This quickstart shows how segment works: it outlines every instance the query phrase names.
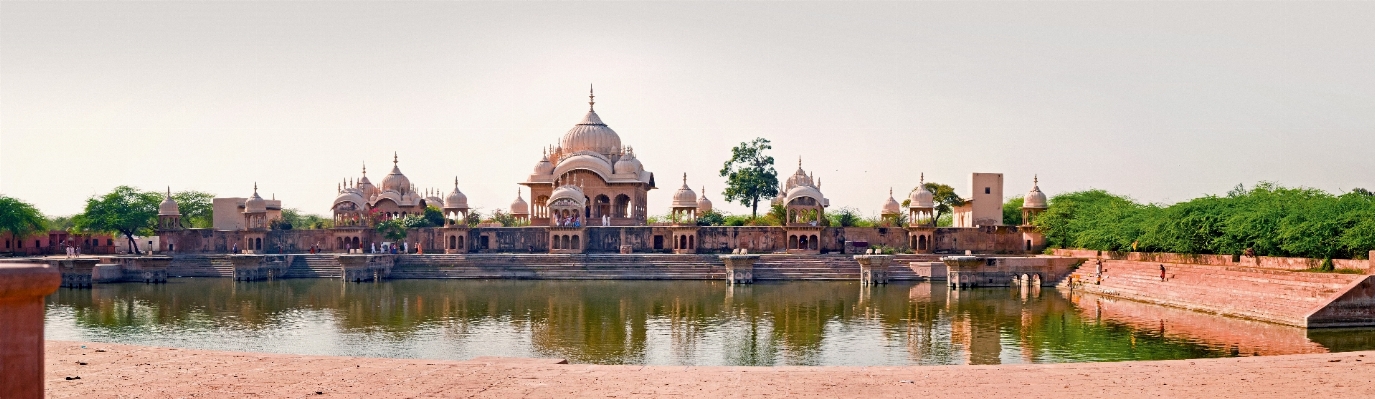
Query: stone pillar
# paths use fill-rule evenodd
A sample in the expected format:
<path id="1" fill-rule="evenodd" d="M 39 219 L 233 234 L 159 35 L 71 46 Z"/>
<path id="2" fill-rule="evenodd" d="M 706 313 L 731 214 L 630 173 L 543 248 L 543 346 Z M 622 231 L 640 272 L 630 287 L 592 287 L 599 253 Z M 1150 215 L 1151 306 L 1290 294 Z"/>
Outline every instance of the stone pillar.
<path id="1" fill-rule="evenodd" d="M 344 280 L 350 282 L 377 281 L 388 277 L 391 269 L 395 263 L 395 255 L 339 255 L 335 258 L 341 265 L 343 269 L 342 275 Z"/>
<path id="2" fill-rule="evenodd" d="M 94 268 L 100 261 L 96 258 L 74 258 L 68 259 L 49 260 L 48 265 L 53 268 L 60 271 L 60 286 L 70 288 L 90 288 L 92 285 Z"/>
<path id="3" fill-rule="evenodd" d="M 236 254 L 229 257 L 233 265 L 234 271 L 233 277 L 235 281 L 254 281 L 266 278 L 262 270 L 264 256 L 260 255 L 242 254 Z"/>
<path id="4" fill-rule="evenodd" d="M 54 292 L 63 282 L 62 275 L 58 268 L 41 262 L 11 263 L 0 263 L 0 371 L 0 396 L 7 398 L 42 398 L 44 394 L 44 297 Z"/>
<path id="5" fill-rule="evenodd" d="M 889 265 L 895 257 L 894 255 L 882 255 L 871 254 L 867 255 L 855 255 L 854 259 L 858 261 L 860 265 L 860 279 L 862 285 L 870 285 L 887 284 L 889 280 Z"/>
<path id="6" fill-rule="evenodd" d="M 724 262 L 726 269 L 726 278 L 730 284 L 752 284 L 754 280 L 753 269 L 753 264 L 761 257 L 758 255 L 747 255 L 743 249 L 737 249 L 735 254 L 727 255 L 720 255 L 719 258 Z"/>

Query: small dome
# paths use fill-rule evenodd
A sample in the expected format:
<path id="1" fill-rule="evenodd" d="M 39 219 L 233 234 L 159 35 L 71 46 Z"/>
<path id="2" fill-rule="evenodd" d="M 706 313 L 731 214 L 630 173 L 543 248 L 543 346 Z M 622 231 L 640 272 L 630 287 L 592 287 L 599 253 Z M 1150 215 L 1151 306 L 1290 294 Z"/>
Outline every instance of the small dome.
<path id="1" fill-rule="evenodd" d="M 887 215 L 899 214 L 901 211 L 901 207 L 899 203 L 895 200 L 892 194 L 892 190 L 890 187 L 890 194 L 889 198 L 885 201 L 881 209 L 881 213 Z"/>
<path id="2" fill-rule="evenodd" d="M 547 153 L 537 164 L 534 168 L 533 173 L 537 175 L 547 175 L 552 174 L 554 170 L 554 165 L 549 161 Z"/>
<path id="3" fill-rule="evenodd" d="M 579 208 L 585 207 L 587 199 L 584 193 L 579 187 L 571 185 L 562 185 L 553 190 L 548 200 L 549 207 L 553 207 L 567 203 L 575 204 Z"/>
<path id="4" fill-rule="evenodd" d="M 909 208 L 934 208 L 934 194 L 925 188 L 924 181 L 924 173 L 920 182 L 917 188 L 909 196 Z"/>
<path id="5" fill-rule="evenodd" d="M 159 216 L 180 216 L 178 204 L 172 198 L 170 195 L 170 188 L 169 188 L 166 196 L 159 206 Z"/>
<path id="6" fill-rule="evenodd" d="M 403 194 L 409 193 L 411 185 L 407 177 L 402 174 L 397 165 L 398 159 L 394 153 L 394 166 L 391 172 L 382 180 L 381 191 L 394 191 Z"/>
<path id="7" fill-rule="evenodd" d="M 339 194 L 334 201 L 334 209 L 342 211 L 360 211 L 366 208 L 366 202 L 357 190 L 351 189 L 346 189 Z M 340 204 L 346 204 L 344 203 L 351 204 L 340 209 Z"/>
<path id="8" fill-rule="evenodd" d="M 712 204 L 710 200 L 706 197 L 706 191 L 703 186 L 703 192 L 701 196 L 697 201 L 697 214 L 704 214 L 712 211 Z"/>
<path id="9" fill-rule="evenodd" d="M 513 215 L 529 215 L 529 207 L 527 202 L 523 199 L 519 190 L 518 191 L 518 195 L 516 199 L 511 203 L 510 208 L 510 213 Z"/>
<path id="10" fill-rule="evenodd" d="M 456 177 L 455 182 L 455 186 L 453 191 L 447 195 L 443 203 L 443 208 L 448 209 L 467 209 L 468 205 L 466 195 L 461 192 L 458 187 L 458 182 Z"/>
<path id="11" fill-rule="evenodd" d="M 643 170 L 643 166 L 633 153 L 633 148 L 621 156 L 619 160 L 614 165 L 613 172 L 619 174 L 632 173 L 630 174 L 638 173 Z"/>
<path id="12" fill-rule="evenodd" d="M 592 108 L 594 96 L 589 94 L 589 110 L 583 119 L 563 136 L 560 142 L 561 149 L 567 153 L 575 153 L 581 151 L 591 151 L 608 155 L 613 154 L 622 147 L 619 136 L 601 120 Z"/>
<path id="13" fill-rule="evenodd" d="M 686 185 L 686 174 L 684 174 L 683 181 L 683 185 L 675 192 L 671 206 L 674 208 L 696 208 L 697 204 L 697 195 Z"/>
<path id="14" fill-rule="evenodd" d="M 1023 208 L 1040 209 L 1048 208 L 1048 203 L 1046 195 L 1039 189 L 1038 181 L 1038 177 L 1034 177 L 1033 184 L 1033 188 L 1025 195 L 1024 200 Z"/>
<path id="15" fill-rule="evenodd" d="M 245 213 L 264 213 L 267 211 L 266 202 L 258 193 L 256 183 L 255 185 L 253 194 L 245 203 Z"/>

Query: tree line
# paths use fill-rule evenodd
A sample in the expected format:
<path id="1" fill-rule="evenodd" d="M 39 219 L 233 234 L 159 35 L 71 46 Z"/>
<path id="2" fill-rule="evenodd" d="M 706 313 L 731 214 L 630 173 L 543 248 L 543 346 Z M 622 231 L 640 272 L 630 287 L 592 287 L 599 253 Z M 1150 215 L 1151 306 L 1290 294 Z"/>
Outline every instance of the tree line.
<path id="1" fill-rule="evenodd" d="M 1128 197 L 1097 190 L 1079 191 L 1052 196 L 1048 209 L 1032 221 L 1045 235 L 1049 247 L 1080 248 L 1109 251 L 1130 251 L 1318 258 L 1323 259 L 1343 258 L 1364 259 L 1375 246 L 1375 194 L 1361 188 L 1337 195 L 1313 188 L 1292 188 L 1264 182 L 1247 189 L 1241 184 L 1223 196 L 1208 196 L 1170 205 L 1139 203 Z"/>

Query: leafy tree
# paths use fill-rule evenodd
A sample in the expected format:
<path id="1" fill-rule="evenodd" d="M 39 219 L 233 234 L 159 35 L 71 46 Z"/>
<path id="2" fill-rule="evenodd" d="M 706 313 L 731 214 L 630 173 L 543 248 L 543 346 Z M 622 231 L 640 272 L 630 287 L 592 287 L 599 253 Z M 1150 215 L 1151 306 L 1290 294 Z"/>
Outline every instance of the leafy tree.
<path id="1" fill-rule="evenodd" d="M 1024 197 L 1016 197 L 1007 201 L 1003 205 L 1002 214 L 1003 212 L 1003 224 L 1010 226 L 1022 225 L 1022 209 L 1025 199 Z"/>
<path id="2" fill-rule="evenodd" d="M 173 193 L 172 197 L 177 203 L 183 224 L 192 228 L 209 228 L 213 226 L 213 203 L 214 194 L 197 191 L 190 190 Z"/>
<path id="3" fill-rule="evenodd" d="M 158 207 L 162 200 L 162 196 L 153 192 L 143 192 L 128 186 L 118 186 L 111 192 L 99 197 L 92 197 L 88 199 L 83 213 L 74 217 L 74 226 L 81 230 L 101 232 L 113 232 L 123 235 L 128 240 L 130 247 L 136 254 L 141 254 L 133 235 L 151 235 L 156 222 Z"/>
<path id="4" fill-rule="evenodd" d="M 731 159 L 725 162 L 719 176 L 727 177 L 727 186 L 723 194 L 727 202 L 735 202 L 751 207 L 751 217 L 757 217 L 758 206 L 761 199 L 779 196 L 777 172 L 774 168 L 774 158 L 765 154 L 764 151 L 771 149 L 770 141 L 763 138 L 757 138 L 750 142 L 744 142 L 732 149 Z"/>
<path id="5" fill-rule="evenodd" d="M 10 232 L 16 238 L 23 238 L 33 233 L 45 230 L 49 221 L 32 205 L 16 198 L 0 195 L 0 231 Z"/>
<path id="6" fill-rule="evenodd" d="M 48 228 L 52 230 L 69 231 L 74 228 L 74 221 L 72 216 L 57 216 L 47 219 Z"/>
<path id="7" fill-rule="evenodd" d="M 294 208 L 282 209 L 281 218 L 273 221 L 273 229 L 287 230 L 296 229 L 320 229 L 332 227 L 333 220 L 320 215 L 310 214 L 304 214 L 298 209 Z"/>
<path id="8" fill-rule="evenodd" d="M 493 211 L 491 215 L 490 220 L 499 224 L 504 227 L 515 227 L 524 224 L 512 214 L 499 209 Z"/>
<path id="9" fill-rule="evenodd" d="M 403 226 L 402 219 L 392 219 L 380 222 L 375 225 L 375 230 L 385 238 L 393 242 L 402 240 L 406 238 L 407 234 L 406 228 Z"/>
<path id="10" fill-rule="evenodd" d="M 848 207 L 843 207 L 830 212 L 825 215 L 828 220 L 830 226 L 835 227 L 864 227 L 863 225 L 867 224 L 858 210 Z"/>
<path id="11" fill-rule="evenodd" d="M 480 208 L 472 208 L 467 214 L 465 221 L 464 221 L 468 227 L 475 227 L 481 223 L 483 219 L 481 215 Z"/>
<path id="12" fill-rule="evenodd" d="M 435 206 L 426 206 L 423 217 L 429 222 L 430 227 L 434 227 L 443 226 L 445 223 L 445 218 L 441 209 Z"/>
<path id="13" fill-rule="evenodd" d="M 711 210 L 697 216 L 696 225 L 701 226 L 719 226 L 724 225 L 726 221 L 726 217 L 722 214 L 714 210 Z"/>

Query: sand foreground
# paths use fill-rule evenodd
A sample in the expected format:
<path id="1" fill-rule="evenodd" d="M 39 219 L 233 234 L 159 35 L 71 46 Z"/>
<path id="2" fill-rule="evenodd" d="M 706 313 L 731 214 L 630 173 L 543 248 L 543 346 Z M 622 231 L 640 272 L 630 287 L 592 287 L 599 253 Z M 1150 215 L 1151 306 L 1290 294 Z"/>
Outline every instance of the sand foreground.
<path id="1" fill-rule="evenodd" d="M 557 364 L 559 359 L 480 358 L 464 361 L 307 356 L 181 349 L 86 342 L 46 341 L 47 392 L 49 397 L 364 397 L 387 398 L 422 397 L 699 397 L 1059 397 L 1193 397 L 1226 398 L 1311 397 L 1338 398 L 1375 397 L 1375 351 L 1197 360 L 980 366 L 825 367 L 750 367 L 622 366 Z"/>

